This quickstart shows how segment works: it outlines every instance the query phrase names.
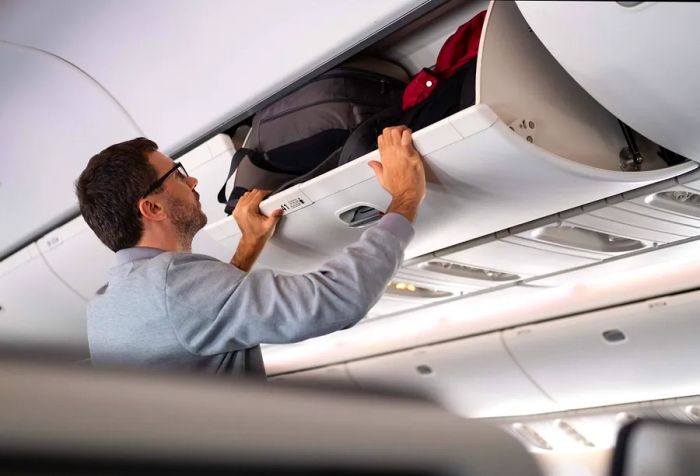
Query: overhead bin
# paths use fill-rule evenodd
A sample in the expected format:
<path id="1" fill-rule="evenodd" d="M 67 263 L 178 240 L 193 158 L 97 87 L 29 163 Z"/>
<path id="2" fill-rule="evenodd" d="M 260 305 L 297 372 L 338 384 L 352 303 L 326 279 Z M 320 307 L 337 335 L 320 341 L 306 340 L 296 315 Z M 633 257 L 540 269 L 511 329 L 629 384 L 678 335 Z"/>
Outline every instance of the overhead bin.
<path id="1" fill-rule="evenodd" d="M 665 147 L 694 160 L 700 160 L 700 118 L 697 113 L 700 106 L 700 92 L 697 86 L 700 58 L 691 52 L 694 45 L 700 44 L 700 31 L 697 27 L 700 16 L 700 4 L 687 2 L 544 2 L 518 1 L 517 4 L 524 17 L 545 46 L 577 82 L 610 111 L 635 130 Z"/>
<path id="2" fill-rule="evenodd" d="M 467 417 L 482 417 L 547 412 L 557 408 L 553 402 L 535 386 L 510 358 L 503 346 L 499 332 L 427 347 L 348 363 L 347 367 L 352 377 L 360 387 L 371 387 L 379 385 L 423 392 L 445 405 L 450 410 Z"/>
<path id="3" fill-rule="evenodd" d="M 700 394 L 700 381 L 697 377 L 697 362 L 700 357 L 696 337 L 700 331 L 700 322 L 697 318 L 697 306 L 700 292 L 694 291 L 539 324 L 519 327 L 504 331 L 504 342 L 510 353 L 526 373 L 550 396 L 559 404 L 569 408 L 579 408 Z"/>
<path id="4" fill-rule="evenodd" d="M 36 244 L 32 244 L 0 262 L 0 347 L 29 346 L 35 350 L 45 348 L 67 350 L 87 356 L 87 344 L 85 314 L 85 300 L 65 284 L 49 269 Z"/>
<path id="5" fill-rule="evenodd" d="M 512 2 L 495 2 L 490 5 L 482 35 L 478 62 L 475 105 L 417 132 L 414 136 L 415 143 L 425 158 L 427 173 L 427 195 L 415 223 L 416 235 L 405 254 L 408 259 L 626 191 L 675 176 L 696 168 L 696 163 L 685 163 L 668 168 L 660 158 L 646 161 L 639 172 L 620 172 L 619 153 L 626 145 L 617 120 L 582 89 L 544 48 Z M 366 162 L 380 158 L 376 150 L 353 162 L 270 197 L 261 206 L 266 214 L 280 207 L 286 212 L 278 232 L 271 244 L 276 250 L 260 257 L 262 265 L 274 267 L 280 263 L 294 263 L 287 266 L 289 271 L 305 271 L 313 268 L 343 247 L 357 239 L 369 222 L 356 223 L 346 218 L 362 206 L 384 211 L 391 199 L 379 185 Z M 231 222 L 223 221 L 216 234 L 232 242 L 238 232 Z M 517 124 L 526 124 L 523 133 Z M 299 253 L 304 253 L 305 259 L 298 259 Z"/>

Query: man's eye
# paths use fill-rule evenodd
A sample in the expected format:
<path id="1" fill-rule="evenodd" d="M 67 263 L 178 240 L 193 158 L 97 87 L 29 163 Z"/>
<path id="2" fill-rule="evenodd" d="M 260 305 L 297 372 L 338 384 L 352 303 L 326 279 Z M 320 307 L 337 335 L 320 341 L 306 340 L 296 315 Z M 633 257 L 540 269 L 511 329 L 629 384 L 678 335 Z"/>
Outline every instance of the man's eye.
<path id="1" fill-rule="evenodd" d="M 186 177 L 182 172 L 178 170 L 177 172 L 176 170 L 176 173 L 178 177 L 179 178 L 183 180 L 187 179 L 186 178 Z"/>

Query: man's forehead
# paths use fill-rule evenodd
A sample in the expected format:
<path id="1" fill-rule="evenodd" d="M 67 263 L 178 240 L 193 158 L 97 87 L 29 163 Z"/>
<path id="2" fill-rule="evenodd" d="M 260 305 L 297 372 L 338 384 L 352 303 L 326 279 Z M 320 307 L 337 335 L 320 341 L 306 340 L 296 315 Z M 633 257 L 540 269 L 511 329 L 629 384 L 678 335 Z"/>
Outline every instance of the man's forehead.
<path id="1" fill-rule="evenodd" d="M 153 151 L 148 154 L 149 161 L 154 167 L 158 173 L 165 173 L 175 165 L 175 162 L 169 157 L 159 151 Z"/>

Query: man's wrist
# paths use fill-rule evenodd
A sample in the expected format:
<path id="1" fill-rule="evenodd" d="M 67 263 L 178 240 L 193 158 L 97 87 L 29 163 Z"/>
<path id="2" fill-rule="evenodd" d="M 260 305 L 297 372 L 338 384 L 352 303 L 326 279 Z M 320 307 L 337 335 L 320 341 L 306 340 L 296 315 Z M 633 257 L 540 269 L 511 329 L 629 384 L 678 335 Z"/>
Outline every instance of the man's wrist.
<path id="1" fill-rule="evenodd" d="M 235 252 L 231 260 L 231 264 L 246 272 L 250 271 L 261 252 L 265 244 L 264 240 L 257 239 L 249 234 L 243 234 Z"/>
<path id="2" fill-rule="evenodd" d="M 414 220 L 421 202 L 421 199 L 414 194 L 408 193 L 394 196 L 391 203 L 386 213 L 397 213 L 405 217 L 409 222 L 413 223 Z"/>

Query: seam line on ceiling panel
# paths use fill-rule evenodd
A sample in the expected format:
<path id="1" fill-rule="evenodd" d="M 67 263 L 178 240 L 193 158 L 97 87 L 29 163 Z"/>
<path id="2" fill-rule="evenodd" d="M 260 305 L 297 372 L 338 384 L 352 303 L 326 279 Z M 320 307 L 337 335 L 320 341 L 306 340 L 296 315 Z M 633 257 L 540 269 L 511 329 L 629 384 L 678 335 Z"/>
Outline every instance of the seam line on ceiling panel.
<path id="1" fill-rule="evenodd" d="M 86 71 L 70 61 L 58 55 L 36 47 L 20 44 L 5 40 L 0 40 L 0 42 L 9 45 L 38 52 L 52 57 L 68 65 L 79 72 L 83 75 L 88 78 L 104 92 L 110 99 L 126 116 L 133 127 L 143 136 L 144 132 L 129 112 L 109 90 Z"/>
<path id="2" fill-rule="evenodd" d="M 503 331 L 499 331 L 499 339 L 505 352 L 507 353 L 511 360 L 518 368 L 529 381 L 547 398 L 552 402 L 556 404 L 558 402 L 547 392 L 544 389 L 525 369 L 515 357 L 505 341 Z"/>
<path id="3" fill-rule="evenodd" d="M 39 249 L 39 254 L 42 260 L 47 267 L 51 274 L 60 282 L 78 297 L 82 302 L 87 303 L 88 299 L 83 296 L 74 288 L 63 278 L 59 275 L 49 263 L 44 254 Z M 82 316 L 85 317 L 85 315 Z"/>

